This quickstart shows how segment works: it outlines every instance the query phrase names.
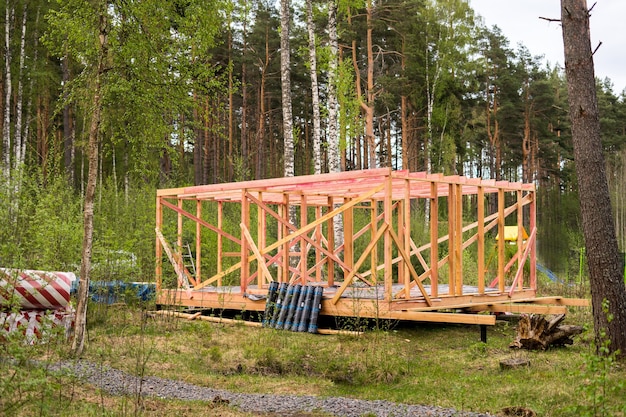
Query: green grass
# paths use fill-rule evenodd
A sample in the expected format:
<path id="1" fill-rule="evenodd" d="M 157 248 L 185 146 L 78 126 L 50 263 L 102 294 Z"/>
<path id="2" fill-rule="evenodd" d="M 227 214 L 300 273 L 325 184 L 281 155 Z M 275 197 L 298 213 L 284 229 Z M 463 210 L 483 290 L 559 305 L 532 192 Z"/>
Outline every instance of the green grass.
<path id="1" fill-rule="evenodd" d="M 515 323 L 500 321 L 488 330 L 488 343 L 481 343 L 478 326 L 402 323 L 383 331 L 371 330 L 359 337 L 310 335 L 235 325 L 223 325 L 162 316 L 150 317 L 140 311 L 120 306 L 98 306 L 92 310 L 86 359 L 122 369 L 128 372 L 183 380 L 200 385 L 242 392 L 352 397 L 371 400 L 380 399 L 404 403 L 433 405 L 463 410 L 496 413 L 506 407 L 523 406 L 542 416 L 575 416 L 572 406 L 586 405 L 591 399 L 579 387 L 593 381 L 594 376 L 586 372 L 585 354 L 590 352 L 592 335 L 590 331 L 576 338 L 573 346 L 540 352 L 510 350 L 508 346 L 515 336 Z M 123 399 L 92 394 L 91 400 L 75 410 L 74 415 L 125 415 L 129 414 L 166 415 L 170 411 L 183 416 L 187 406 L 191 415 L 220 415 L 197 410 L 197 404 L 149 399 L 153 411 L 133 403 L 133 399 Z M 499 360 L 518 356 L 528 358 L 532 365 L 528 368 L 504 371 L 499 368 Z M 614 389 L 605 400 L 610 410 L 618 410 L 626 397 L 626 390 Z M 588 309 L 576 309 L 566 321 L 572 324 L 590 324 L 591 318 Z M 618 364 L 608 376 L 609 383 L 615 387 L 626 378 L 626 369 Z M 223 416 L 248 416 L 228 408 L 222 408 Z M 96 412 L 106 401 L 115 404 L 104 414 Z"/>

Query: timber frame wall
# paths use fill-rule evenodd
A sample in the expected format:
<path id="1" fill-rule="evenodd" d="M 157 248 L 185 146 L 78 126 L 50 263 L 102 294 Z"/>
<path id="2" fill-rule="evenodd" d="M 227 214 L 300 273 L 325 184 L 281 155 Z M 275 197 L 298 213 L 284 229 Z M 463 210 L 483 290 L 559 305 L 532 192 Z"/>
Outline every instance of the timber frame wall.
<path id="1" fill-rule="evenodd" d="M 484 311 L 541 312 L 550 313 L 562 312 L 568 300 L 559 297 L 537 298 L 536 259 L 536 201 L 534 184 L 530 184 L 382 169 L 377 169 L 157 190 L 156 202 L 156 265 L 157 305 L 263 311 L 269 283 L 273 281 L 325 286 L 321 315 L 370 317 L 408 320 L 495 324 L 495 316 L 474 313 Z M 518 227 L 516 245 L 494 236 L 504 236 L 505 225 Z M 417 208 L 427 212 L 429 227 L 417 220 L 410 213 Z M 464 270 L 464 256 L 476 256 L 471 271 Z M 334 222 L 343 224 L 343 240 L 335 234 Z M 238 228 L 226 224 L 226 212 L 230 221 L 237 215 Z"/>

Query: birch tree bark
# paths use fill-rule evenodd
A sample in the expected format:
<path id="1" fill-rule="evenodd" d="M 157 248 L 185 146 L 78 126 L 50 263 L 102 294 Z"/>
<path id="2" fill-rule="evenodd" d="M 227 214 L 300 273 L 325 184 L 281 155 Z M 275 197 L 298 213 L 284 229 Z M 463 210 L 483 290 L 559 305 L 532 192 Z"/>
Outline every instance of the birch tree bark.
<path id="1" fill-rule="evenodd" d="M 603 330 L 610 341 L 609 348 L 611 352 L 620 351 L 620 357 L 626 357 L 626 291 L 611 209 L 611 205 L 600 133 L 600 126 L 593 60 L 590 38 L 589 15 L 586 0 L 561 0 L 561 20 L 564 46 L 565 66 L 568 88 L 568 96 L 575 164 L 579 187 L 583 231 L 589 269 L 595 332 L 598 345 L 602 342 Z M 608 303 L 608 311 L 604 311 L 605 303 Z"/>
<path id="2" fill-rule="evenodd" d="M 82 259 L 80 273 L 80 283 L 77 297 L 78 301 L 76 314 L 75 333 L 72 345 L 72 352 L 75 356 L 79 356 L 83 353 L 86 328 L 86 315 L 87 311 L 93 237 L 94 200 L 97 179 L 98 167 L 99 133 L 102 106 L 101 99 L 101 91 L 105 70 L 106 58 L 108 54 L 108 41 L 107 37 L 108 25 L 107 10 L 102 4 L 99 16 L 99 39 L 98 60 L 94 83 L 94 93 L 92 101 L 92 114 L 89 132 L 88 155 L 88 174 L 84 205 L 84 234 L 82 248 Z"/>
<path id="3" fill-rule="evenodd" d="M 11 77 L 11 58 L 10 41 L 11 27 L 14 17 L 14 6 L 9 5 L 10 1 L 6 1 L 5 14 L 5 92 L 3 132 L 3 152 L 4 154 L 2 170 L 5 181 L 10 180 L 11 160 L 11 128 L 10 121 L 12 88 Z"/>
<path id="4" fill-rule="evenodd" d="M 16 103 L 15 128 L 14 151 L 14 169 L 16 170 L 21 167 L 23 161 L 23 157 L 21 153 L 22 149 L 22 123 L 23 119 L 22 115 L 23 109 L 23 76 L 25 63 L 25 40 L 26 34 L 27 10 L 27 4 L 24 4 L 23 9 L 23 14 L 21 28 L 20 49 L 18 75 L 18 83 Z M 16 183 L 17 191 L 19 190 L 19 182 Z"/>
<path id="5" fill-rule="evenodd" d="M 313 128 L 313 154 L 314 174 L 321 174 L 321 125 L 319 101 L 319 93 L 317 73 L 316 54 L 316 41 L 313 20 L 312 0 L 306 0 L 306 12 L 309 50 L 309 59 L 311 83 Z M 331 56 L 331 61 L 334 59 Z"/>
<path id="6" fill-rule="evenodd" d="M 338 105 L 337 90 L 338 68 L 338 46 L 337 23 L 337 0 L 330 0 L 328 4 L 328 25 L 330 56 L 328 81 L 328 160 L 329 172 L 341 172 L 338 128 Z M 343 215 L 338 215 L 333 218 L 333 226 L 336 246 L 340 246 L 344 243 L 343 224 Z"/>
<path id="7" fill-rule="evenodd" d="M 295 175 L 294 158 L 294 151 L 291 92 L 290 69 L 290 42 L 289 38 L 290 28 L 290 4 L 289 0 L 281 0 L 281 31 L 280 35 L 281 55 L 281 82 L 283 125 L 284 149 L 284 177 L 291 177 Z"/>

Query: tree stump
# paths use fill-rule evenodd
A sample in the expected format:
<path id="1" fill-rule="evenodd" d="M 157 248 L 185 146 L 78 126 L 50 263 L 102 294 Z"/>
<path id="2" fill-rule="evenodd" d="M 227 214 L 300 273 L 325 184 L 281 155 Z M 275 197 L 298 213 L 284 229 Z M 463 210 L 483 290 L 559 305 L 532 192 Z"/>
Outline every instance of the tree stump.
<path id="1" fill-rule="evenodd" d="M 529 315 L 522 315 L 517 327 L 517 335 L 515 340 L 511 343 L 509 347 L 514 348 L 521 348 L 529 350 L 544 350 L 551 346 L 563 346 L 573 344 L 573 336 L 582 333 L 584 327 L 573 325 L 563 325 L 559 324 L 565 319 L 565 314 L 555 315 L 548 320 L 543 315 L 535 314 Z"/>
<path id="2" fill-rule="evenodd" d="M 499 362 L 500 366 L 500 369 L 503 370 L 514 369 L 522 367 L 529 367 L 530 365 L 530 360 L 522 358 L 506 358 L 508 359 L 504 359 Z"/>

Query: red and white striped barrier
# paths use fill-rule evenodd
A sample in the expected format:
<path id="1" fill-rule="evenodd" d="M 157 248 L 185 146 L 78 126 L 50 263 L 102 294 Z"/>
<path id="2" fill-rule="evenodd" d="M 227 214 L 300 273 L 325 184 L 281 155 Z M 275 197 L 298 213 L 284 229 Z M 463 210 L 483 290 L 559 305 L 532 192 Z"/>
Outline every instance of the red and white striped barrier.
<path id="1" fill-rule="evenodd" d="M 24 337 L 24 341 L 29 344 L 33 344 L 38 341 L 44 342 L 50 337 L 52 328 L 62 328 L 65 338 L 70 337 L 74 324 L 75 314 L 74 309 L 70 306 L 52 311 L 34 310 L 26 310 L 15 312 L 0 312 L 0 331 L 6 334 L 16 332 L 21 332 Z"/>
<path id="2" fill-rule="evenodd" d="M 53 310 L 68 307 L 70 299 L 70 292 L 72 283 L 76 278 L 75 274 L 68 272 L 54 272 L 10 269 L 0 268 L 0 307 L 5 308 L 10 308 L 17 306 L 25 310 L 48 309 Z"/>

